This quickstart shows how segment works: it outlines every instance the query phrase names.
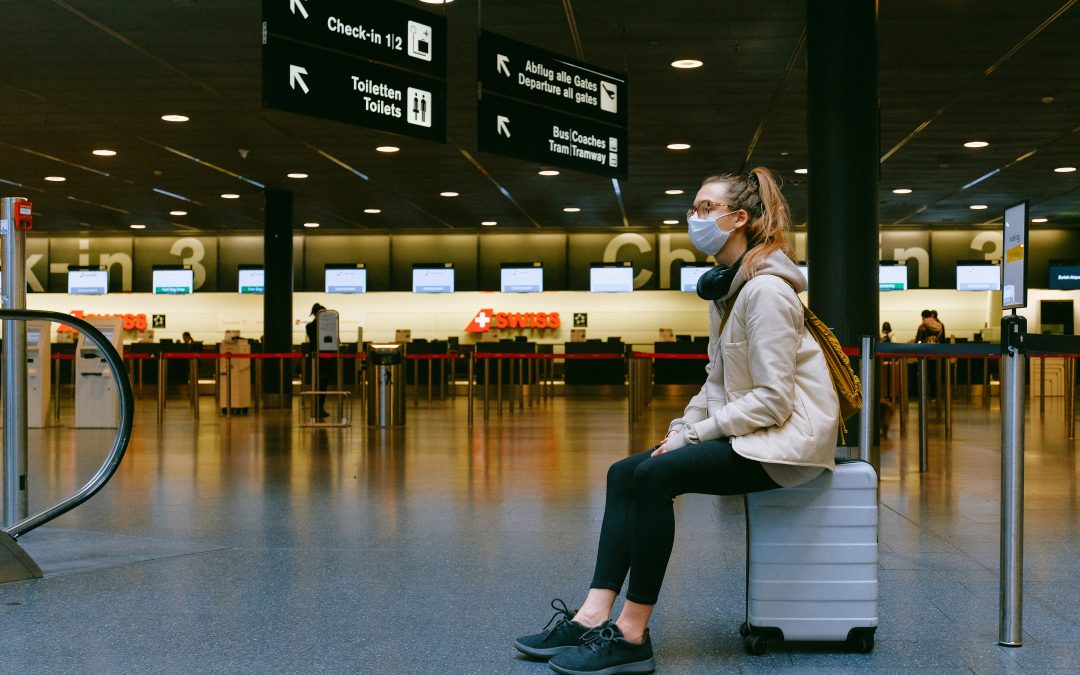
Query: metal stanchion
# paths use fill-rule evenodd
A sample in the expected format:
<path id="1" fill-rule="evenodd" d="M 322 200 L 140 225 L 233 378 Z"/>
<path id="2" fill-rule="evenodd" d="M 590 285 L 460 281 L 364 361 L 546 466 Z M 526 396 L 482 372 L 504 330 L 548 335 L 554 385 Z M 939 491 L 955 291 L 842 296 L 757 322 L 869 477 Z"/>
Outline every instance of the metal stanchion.
<path id="1" fill-rule="evenodd" d="M 500 357 L 496 362 L 497 369 L 496 380 L 496 390 L 497 412 L 497 416 L 502 416 L 502 383 L 503 359 Z"/>
<path id="2" fill-rule="evenodd" d="M 1076 420 L 1076 397 L 1075 393 L 1076 389 L 1075 385 L 1076 381 L 1076 358 L 1067 356 L 1065 359 L 1065 370 L 1066 374 L 1065 383 L 1065 419 L 1068 439 L 1071 440 L 1075 439 Z"/>
<path id="3" fill-rule="evenodd" d="M 1022 646 L 1023 503 L 1024 401 L 1024 356 L 1017 348 L 1020 336 L 1025 332 L 1026 320 L 1014 314 L 1002 319 L 1002 354 L 1001 358 L 1002 394 L 1001 519 L 999 645 L 1017 647 Z"/>
<path id="4" fill-rule="evenodd" d="M 254 376 L 255 390 L 253 398 L 253 405 L 256 413 L 260 412 L 262 405 L 263 390 L 262 381 L 262 358 L 254 360 Z"/>
<path id="5" fill-rule="evenodd" d="M 988 356 L 983 359 L 983 408 L 989 408 L 990 404 L 990 387 L 989 366 L 990 360 Z"/>
<path id="6" fill-rule="evenodd" d="M 907 362 L 902 358 L 897 358 L 896 360 L 899 385 L 899 390 L 897 399 L 897 404 L 899 408 L 899 416 L 900 436 L 906 435 L 907 428 L 906 423 L 909 413 L 910 398 L 908 389 L 909 385 Z"/>
<path id="7" fill-rule="evenodd" d="M 1045 355 L 1039 355 L 1039 408 L 1040 418 L 1045 418 L 1045 366 L 1046 362 Z"/>
<path id="8" fill-rule="evenodd" d="M 166 365 L 167 359 L 162 355 L 158 355 L 158 362 L 157 399 L 157 421 L 159 425 L 163 423 L 166 393 Z"/>
<path id="9" fill-rule="evenodd" d="M 919 399 L 918 403 L 919 415 L 918 419 L 919 427 L 919 472 L 926 472 L 928 468 L 927 412 L 927 390 L 928 386 L 927 367 L 927 358 L 921 355 L 918 359 L 918 374 L 919 378 L 918 387 Z"/>
<path id="10" fill-rule="evenodd" d="M 433 368 L 434 364 L 431 360 L 427 360 L 426 366 L 427 374 L 427 404 L 430 406 L 432 402 L 433 386 Z"/>
<path id="11" fill-rule="evenodd" d="M 859 458 L 869 463 L 874 439 L 873 428 L 875 414 L 874 377 L 874 345 L 872 336 L 862 336 L 861 340 L 860 363 L 860 371 L 863 407 L 860 413 Z"/>
<path id="12" fill-rule="evenodd" d="M 484 357 L 484 389 L 483 412 L 483 418 L 485 421 L 489 419 L 489 405 L 490 369 L 489 367 L 490 359 Z"/>
<path id="13" fill-rule="evenodd" d="M 950 438 L 952 434 L 951 424 L 952 408 L 952 370 L 953 364 L 950 358 L 946 357 L 943 359 L 944 373 L 944 399 L 945 403 L 944 416 L 945 434 L 946 438 Z"/>
<path id="14" fill-rule="evenodd" d="M 59 360 L 53 360 L 51 364 L 52 368 L 53 384 L 54 410 L 54 420 L 56 425 L 59 426 L 60 420 L 60 412 L 61 372 L 62 368 Z"/>
<path id="15" fill-rule="evenodd" d="M 194 412 L 194 419 L 198 420 L 200 416 L 198 384 L 198 361 L 193 358 L 189 360 L 189 394 L 190 404 Z"/>
<path id="16" fill-rule="evenodd" d="M 474 355 L 470 352 L 467 357 L 467 375 L 468 379 L 467 386 L 467 399 L 468 421 L 468 426 L 472 427 L 474 416 Z"/>

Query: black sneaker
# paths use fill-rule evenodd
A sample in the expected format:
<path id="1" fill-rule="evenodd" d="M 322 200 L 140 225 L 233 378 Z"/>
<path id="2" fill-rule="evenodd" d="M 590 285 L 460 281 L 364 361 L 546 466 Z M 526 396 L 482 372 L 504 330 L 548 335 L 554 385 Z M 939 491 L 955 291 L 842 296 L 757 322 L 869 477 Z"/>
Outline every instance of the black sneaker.
<path id="1" fill-rule="evenodd" d="M 649 631 L 646 629 L 642 643 L 636 643 L 626 640 L 617 626 L 612 620 L 592 630 L 583 636 L 581 645 L 558 655 L 549 661 L 550 668 L 561 675 L 613 675 L 629 673 L 640 674 L 655 672 L 655 664 Z"/>
<path id="2" fill-rule="evenodd" d="M 550 605 L 557 611 L 550 619 L 543 632 L 518 638 L 514 642 L 514 647 L 524 654 L 532 658 L 546 660 L 557 654 L 572 649 L 581 644 L 581 637 L 591 629 L 572 620 L 577 611 L 569 609 L 561 599 L 554 599 Z M 559 619 L 552 628 L 551 624 Z"/>

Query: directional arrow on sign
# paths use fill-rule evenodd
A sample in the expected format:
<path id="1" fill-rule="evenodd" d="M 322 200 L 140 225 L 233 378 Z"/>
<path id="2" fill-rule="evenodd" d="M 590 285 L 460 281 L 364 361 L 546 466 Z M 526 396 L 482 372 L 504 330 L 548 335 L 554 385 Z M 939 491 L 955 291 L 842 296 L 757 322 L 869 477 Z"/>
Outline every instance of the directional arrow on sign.
<path id="1" fill-rule="evenodd" d="M 301 75 L 308 75 L 308 71 L 302 67 L 294 65 L 290 65 L 290 88 L 295 91 L 297 83 L 305 94 L 310 93 L 308 88 Z"/>
<path id="2" fill-rule="evenodd" d="M 510 77 L 511 75 L 508 65 L 509 61 L 509 57 L 501 54 L 497 54 L 497 71 L 504 73 L 506 77 Z"/>
<path id="3" fill-rule="evenodd" d="M 307 19 L 309 15 L 301 0 L 290 0 L 290 9 L 291 13 L 296 14 L 298 9 L 304 19 Z"/>
<path id="4" fill-rule="evenodd" d="M 497 118 L 497 133 L 501 135 L 501 134 L 505 134 L 507 138 L 511 137 L 510 131 L 508 126 L 509 118 L 505 116 L 499 115 Z"/>

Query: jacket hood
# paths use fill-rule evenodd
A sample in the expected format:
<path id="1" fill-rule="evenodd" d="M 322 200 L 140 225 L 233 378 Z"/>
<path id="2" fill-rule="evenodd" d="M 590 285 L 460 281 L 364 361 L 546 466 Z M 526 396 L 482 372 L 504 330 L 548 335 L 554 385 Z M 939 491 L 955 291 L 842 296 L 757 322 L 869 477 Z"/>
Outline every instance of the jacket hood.
<path id="1" fill-rule="evenodd" d="M 754 275 L 770 274 L 781 278 L 794 288 L 797 294 L 801 292 L 807 287 L 807 281 L 799 270 L 798 266 L 781 251 L 774 251 L 763 261 L 762 265 Z M 728 300 L 750 279 L 745 266 L 741 266 L 734 278 L 728 293 L 722 300 Z"/>

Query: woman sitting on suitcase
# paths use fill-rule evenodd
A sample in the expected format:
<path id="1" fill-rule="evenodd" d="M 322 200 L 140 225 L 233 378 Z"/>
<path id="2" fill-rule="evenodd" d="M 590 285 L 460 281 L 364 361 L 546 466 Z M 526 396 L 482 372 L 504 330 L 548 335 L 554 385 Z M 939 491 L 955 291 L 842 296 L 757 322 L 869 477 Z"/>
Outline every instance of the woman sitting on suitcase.
<path id="1" fill-rule="evenodd" d="M 532 658 L 549 658 L 552 670 L 567 675 L 582 673 L 649 673 L 656 668 L 647 625 L 657 600 L 675 536 L 674 497 L 687 493 L 734 495 L 802 484 L 833 467 L 838 420 L 838 400 L 819 345 L 803 325 L 803 306 L 797 295 L 807 283 L 794 262 L 787 234 L 790 223 L 789 208 L 771 171 L 756 167 L 749 175 L 720 175 L 706 178 L 687 214 L 690 237 L 696 247 L 719 264 L 700 278 L 696 292 L 709 304 L 709 341 L 705 383 L 657 447 L 614 463 L 608 471 L 606 501 L 594 574 L 585 602 L 575 613 L 558 599 L 552 603 L 561 619 L 553 628 L 515 640 L 515 648 Z M 629 572 L 626 601 L 617 620 L 610 621 L 610 612 Z"/>

